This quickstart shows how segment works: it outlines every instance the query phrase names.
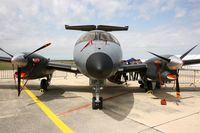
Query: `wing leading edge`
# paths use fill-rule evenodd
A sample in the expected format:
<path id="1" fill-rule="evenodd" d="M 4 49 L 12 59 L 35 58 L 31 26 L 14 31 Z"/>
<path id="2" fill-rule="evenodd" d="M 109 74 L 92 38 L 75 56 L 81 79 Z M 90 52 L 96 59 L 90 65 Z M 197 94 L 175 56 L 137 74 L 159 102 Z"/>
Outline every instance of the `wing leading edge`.
<path id="1" fill-rule="evenodd" d="M 126 73 L 127 72 L 143 72 L 147 70 L 147 65 L 143 63 L 141 64 L 125 64 L 121 65 L 121 66 L 118 70 L 118 72 Z"/>
<path id="2" fill-rule="evenodd" d="M 48 66 L 47 68 L 51 69 L 55 69 L 55 70 L 68 72 L 75 73 L 80 73 L 80 72 L 75 65 L 66 64 L 62 64 L 51 62 L 50 63 L 49 61 Z"/>
<path id="3" fill-rule="evenodd" d="M 192 59 L 190 60 L 183 60 L 183 65 L 188 65 L 199 64 L 200 63 L 200 59 Z"/>
<path id="4" fill-rule="evenodd" d="M 9 57 L 0 57 L 0 61 L 7 62 L 11 62 L 11 58 Z"/>

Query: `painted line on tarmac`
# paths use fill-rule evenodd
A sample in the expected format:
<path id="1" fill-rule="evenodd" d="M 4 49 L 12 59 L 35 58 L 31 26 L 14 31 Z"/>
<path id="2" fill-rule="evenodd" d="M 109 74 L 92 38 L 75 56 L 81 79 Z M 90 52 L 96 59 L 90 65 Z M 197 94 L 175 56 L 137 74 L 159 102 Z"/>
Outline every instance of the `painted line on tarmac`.
<path id="1" fill-rule="evenodd" d="M 92 103 L 88 103 L 86 104 L 85 104 L 81 106 L 73 108 L 63 112 L 57 114 L 57 116 L 64 116 L 68 114 L 76 111 L 80 111 L 80 110 L 88 108 L 91 104 Z M 123 95 L 129 94 L 131 92 L 124 92 L 126 93 L 121 93 L 121 94 L 109 97 L 104 99 L 103 101 L 105 101 L 110 100 Z"/>
<path id="2" fill-rule="evenodd" d="M 92 104 L 90 103 L 87 104 L 74 108 L 68 110 L 57 114 L 59 116 L 64 116 L 70 113 L 81 110 L 87 108 Z"/>
<path id="3" fill-rule="evenodd" d="M 32 99 L 40 108 L 48 117 L 63 133 L 74 133 L 63 121 L 58 118 L 58 116 L 57 116 L 43 103 L 29 90 L 31 89 L 29 89 L 21 83 L 21 85 L 25 91 Z"/>
<path id="4" fill-rule="evenodd" d="M 105 101 L 116 98 L 117 97 L 131 93 L 129 92 L 124 92 L 126 93 L 121 93 L 121 94 L 109 97 L 103 100 Z"/>

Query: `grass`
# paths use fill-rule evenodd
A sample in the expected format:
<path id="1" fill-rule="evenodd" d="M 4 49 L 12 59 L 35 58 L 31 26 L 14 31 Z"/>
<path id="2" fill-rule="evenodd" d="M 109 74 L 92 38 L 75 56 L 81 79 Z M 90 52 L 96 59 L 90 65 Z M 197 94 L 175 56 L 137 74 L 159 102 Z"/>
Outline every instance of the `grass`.
<path id="1" fill-rule="evenodd" d="M 7 62 L 0 61 L 0 70 L 12 70 L 12 64 Z M 66 64 L 74 64 L 74 61 L 72 60 L 52 60 L 51 62 L 61 63 Z"/>
<path id="2" fill-rule="evenodd" d="M 12 70 L 12 64 L 7 62 L 4 62 L 0 61 L 0 70 Z"/>

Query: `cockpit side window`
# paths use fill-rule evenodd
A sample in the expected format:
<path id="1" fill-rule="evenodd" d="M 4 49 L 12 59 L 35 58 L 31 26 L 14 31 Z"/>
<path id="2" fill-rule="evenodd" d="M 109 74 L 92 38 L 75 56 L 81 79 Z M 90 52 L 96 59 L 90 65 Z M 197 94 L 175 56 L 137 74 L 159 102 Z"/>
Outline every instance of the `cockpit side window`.
<path id="1" fill-rule="evenodd" d="M 118 44 L 119 44 L 118 40 L 113 36 L 109 33 L 105 32 L 103 32 L 99 34 L 100 38 L 99 36 L 99 40 L 107 41 L 114 42 Z"/>
<path id="2" fill-rule="evenodd" d="M 80 38 L 76 43 L 76 44 L 87 41 L 94 40 L 95 40 L 96 37 L 94 36 L 96 36 L 95 33 L 96 32 L 91 32 L 87 33 L 81 36 Z"/>

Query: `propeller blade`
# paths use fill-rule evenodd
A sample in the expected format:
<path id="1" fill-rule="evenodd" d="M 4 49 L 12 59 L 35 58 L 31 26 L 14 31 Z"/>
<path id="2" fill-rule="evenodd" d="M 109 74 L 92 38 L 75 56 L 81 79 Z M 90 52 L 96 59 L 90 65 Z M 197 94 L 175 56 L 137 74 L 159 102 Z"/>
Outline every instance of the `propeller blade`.
<path id="1" fill-rule="evenodd" d="M 190 49 L 179 58 L 182 59 L 187 55 L 195 48 L 200 44 L 198 44 L 196 45 Z"/>
<path id="2" fill-rule="evenodd" d="M 178 98 L 182 97 L 180 96 L 180 92 L 179 79 L 179 74 L 178 76 L 179 71 L 178 69 L 177 73 L 176 86 L 176 94 L 177 98 Z"/>
<path id="3" fill-rule="evenodd" d="M 168 62 L 170 62 L 170 59 L 169 59 L 165 57 L 163 57 L 154 53 L 148 51 L 149 53 L 164 60 Z"/>
<path id="4" fill-rule="evenodd" d="M 13 55 L 7 52 L 1 48 L 0 49 L 2 51 L 11 57 L 13 57 Z"/>
<path id="5" fill-rule="evenodd" d="M 15 87 L 17 90 L 16 79 L 14 67 L 14 64 L 12 64 L 13 75 Z"/>
<path id="6" fill-rule="evenodd" d="M 50 45 L 52 44 L 50 43 L 48 43 L 39 48 L 27 55 L 26 55 L 25 59 L 29 56 L 36 52 L 49 46 Z"/>
<path id="7" fill-rule="evenodd" d="M 177 78 L 176 81 L 176 92 L 180 92 L 179 82 L 179 78 Z"/>
<path id="8" fill-rule="evenodd" d="M 19 70 L 17 70 L 18 74 L 18 87 L 17 85 L 18 92 L 18 96 L 20 96 L 21 90 L 21 68 L 20 67 L 16 68 Z"/>

